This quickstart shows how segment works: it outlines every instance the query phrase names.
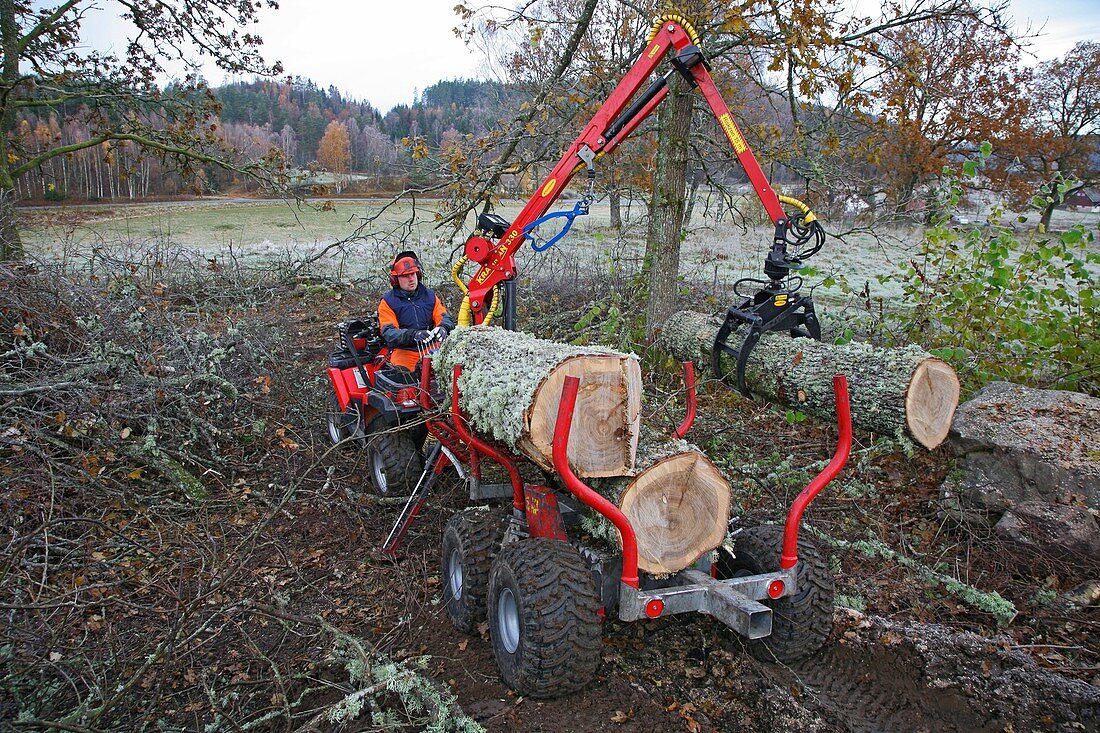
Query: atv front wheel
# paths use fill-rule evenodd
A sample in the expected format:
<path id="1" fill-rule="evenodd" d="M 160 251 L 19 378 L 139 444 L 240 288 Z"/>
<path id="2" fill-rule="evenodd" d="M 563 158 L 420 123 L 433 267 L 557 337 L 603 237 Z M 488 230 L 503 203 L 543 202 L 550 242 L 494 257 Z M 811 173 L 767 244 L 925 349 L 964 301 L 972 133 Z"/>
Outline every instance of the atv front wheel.
<path id="1" fill-rule="evenodd" d="M 466 633 L 474 632 L 478 624 L 486 618 L 486 600 L 492 563 L 499 550 L 504 531 L 504 515 L 475 507 L 454 515 L 448 523 L 443 533 L 441 563 L 445 608 L 455 628 Z"/>
<path id="2" fill-rule="evenodd" d="M 813 542 L 801 537 L 798 544 L 798 561 L 796 567 L 796 595 L 761 601 L 772 609 L 772 632 L 769 636 L 748 642 L 749 651 L 757 659 L 767 662 L 792 662 L 810 655 L 823 646 L 831 631 L 834 606 L 834 581 L 826 559 Z M 745 529 L 735 537 L 734 556 L 725 551 L 720 554 L 716 573 L 719 579 L 774 572 L 779 569 L 783 538 L 783 527 L 778 525 L 764 525 Z"/>
<path id="3" fill-rule="evenodd" d="M 408 493 L 412 491 L 423 471 L 423 457 L 410 430 L 391 428 L 380 415 L 372 421 L 367 434 L 366 449 L 370 478 L 376 492 L 382 497 L 398 492 Z"/>
<path id="4" fill-rule="evenodd" d="M 586 685 L 594 675 L 600 659 L 599 593 L 594 579 L 585 561 L 573 547 L 562 541 L 537 538 L 508 543 L 500 551 L 493 565 L 489 581 L 488 620 L 494 654 L 503 681 L 520 695 L 547 698 L 575 691 Z"/>
<path id="5" fill-rule="evenodd" d="M 329 438 L 334 445 L 340 444 L 353 435 L 358 414 L 353 411 L 346 412 L 341 410 L 335 393 L 330 393 L 327 414 L 327 427 Z"/>

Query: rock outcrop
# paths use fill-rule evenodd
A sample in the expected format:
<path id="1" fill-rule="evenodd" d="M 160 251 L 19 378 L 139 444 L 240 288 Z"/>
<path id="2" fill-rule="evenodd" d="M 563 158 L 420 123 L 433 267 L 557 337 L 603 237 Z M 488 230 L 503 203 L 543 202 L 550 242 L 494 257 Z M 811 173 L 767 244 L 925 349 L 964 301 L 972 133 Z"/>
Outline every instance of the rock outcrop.
<path id="1" fill-rule="evenodd" d="M 1017 548 L 1035 555 L 1043 555 L 1052 561 L 1067 560 L 1072 562 L 1082 558 L 1100 558 L 1100 529 L 1090 510 L 1083 507 L 1061 505 L 1035 501 L 1024 501 L 1006 510 L 994 527 L 995 534 L 1003 540 L 1013 543 Z"/>
<path id="2" fill-rule="evenodd" d="M 942 487 L 943 505 L 948 512 L 968 521 L 988 521 L 999 537 L 1025 551 L 1051 558 L 1096 557 L 1100 550 L 1100 531 L 1095 520 L 1100 507 L 1100 399 L 1074 392 L 1035 389 L 1004 382 L 991 383 L 957 409 L 948 441 L 958 456 L 957 469 Z"/>

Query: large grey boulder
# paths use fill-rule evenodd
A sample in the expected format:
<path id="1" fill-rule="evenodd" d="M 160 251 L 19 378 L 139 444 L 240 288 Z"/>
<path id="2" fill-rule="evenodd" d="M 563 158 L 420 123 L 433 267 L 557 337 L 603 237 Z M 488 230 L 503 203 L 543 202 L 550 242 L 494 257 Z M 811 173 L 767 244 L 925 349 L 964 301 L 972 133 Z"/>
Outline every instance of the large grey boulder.
<path id="1" fill-rule="evenodd" d="M 984 518 L 995 522 L 1009 509 L 1024 502 L 1082 506 L 1094 510 L 1100 509 L 1100 399 L 1073 392 L 1035 389 L 1004 382 L 994 382 L 984 388 L 956 411 L 948 441 L 958 456 L 957 470 L 942 487 L 945 507 L 967 518 Z"/>
<path id="2" fill-rule="evenodd" d="M 1090 510 L 1082 507 L 1050 504 L 1044 502 L 1026 501 L 1008 509 L 993 528 L 997 536 L 1013 544 L 1019 549 L 1035 555 L 1045 556 L 1052 561 L 1066 561 L 1075 562 L 1100 557 L 1100 530 Z"/>

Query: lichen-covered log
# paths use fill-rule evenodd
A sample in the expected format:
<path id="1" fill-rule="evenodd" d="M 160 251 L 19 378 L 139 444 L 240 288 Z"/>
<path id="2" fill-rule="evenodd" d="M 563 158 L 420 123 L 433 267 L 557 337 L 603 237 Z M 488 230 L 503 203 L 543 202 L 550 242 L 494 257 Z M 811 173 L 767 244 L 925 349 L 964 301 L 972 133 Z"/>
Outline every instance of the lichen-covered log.
<path id="1" fill-rule="evenodd" d="M 620 507 L 630 521 L 637 537 L 639 569 L 654 574 L 666 574 L 684 569 L 721 544 L 727 531 L 731 507 L 731 489 L 722 474 L 698 448 L 683 440 L 657 440 L 644 429 L 637 453 L 638 469 L 635 476 L 591 481 L 590 486 Z M 588 523 L 588 530 L 620 549 L 620 538 L 614 526 L 602 518 Z"/>
<path id="2" fill-rule="evenodd" d="M 853 424 L 869 430 L 912 440 L 932 450 L 946 438 L 959 398 L 959 383 L 953 367 L 916 346 L 901 348 L 882 348 L 855 342 L 838 345 L 791 337 L 784 333 L 765 334 L 751 352 L 746 368 L 746 383 L 753 392 L 829 420 L 835 419 L 835 402 L 832 385 L 833 374 L 844 373 L 848 378 Z M 657 341 L 679 359 L 694 361 L 699 369 L 709 373 L 713 343 L 721 324 L 720 319 L 690 310 L 675 313 L 664 325 Z M 734 368 L 731 360 L 723 358 L 731 380 Z"/>
<path id="3" fill-rule="evenodd" d="M 552 441 L 562 386 L 567 375 L 581 378 L 569 445 L 569 460 L 579 477 L 625 476 L 634 472 L 638 436 L 641 395 L 641 372 L 636 356 L 605 349 L 579 347 L 542 340 L 524 333 L 492 327 L 478 326 L 454 330 L 433 359 L 443 392 L 450 398 L 452 369 L 457 364 L 464 365 L 459 384 L 461 406 L 475 432 L 524 454 L 545 470 L 553 470 Z"/>

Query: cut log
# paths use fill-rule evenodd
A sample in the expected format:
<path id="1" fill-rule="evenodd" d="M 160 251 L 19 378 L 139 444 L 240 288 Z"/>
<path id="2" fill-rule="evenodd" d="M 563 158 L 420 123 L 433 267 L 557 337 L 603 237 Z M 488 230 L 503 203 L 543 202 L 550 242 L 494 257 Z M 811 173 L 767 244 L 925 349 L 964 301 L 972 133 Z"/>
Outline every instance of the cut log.
<path id="1" fill-rule="evenodd" d="M 628 475 L 634 473 L 641 403 L 641 375 L 637 357 L 612 350 L 573 346 L 538 339 L 528 334 L 492 327 L 479 326 L 454 330 L 433 358 L 440 385 L 449 399 L 452 369 L 457 364 L 464 365 L 459 384 L 462 408 L 475 432 L 523 454 L 545 470 L 553 471 L 552 440 L 564 377 L 579 376 L 580 385 L 569 445 L 569 461 L 579 477 L 600 477 Z"/>
<path id="2" fill-rule="evenodd" d="M 709 459 L 699 450 L 691 446 L 684 450 L 657 460 L 633 478 L 619 497 L 619 505 L 636 532 L 639 550 L 639 568 L 653 574 L 671 573 L 684 569 L 721 544 L 727 533 L 731 507 L 731 490 L 729 484 Z"/>
<path id="3" fill-rule="evenodd" d="M 853 424 L 864 429 L 909 439 L 929 449 L 939 446 L 947 436 L 960 395 L 959 382 L 953 367 L 916 346 L 901 348 L 883 348 L 855 342 L 838 345 L 791 337 L 785 333 L 769 333 L 762 337 L 750 354 L 746 367 L 746 383 L 752 391 L 776 402 L 835 421 L 835 401 L 832 390 L 832 375 L 842 373 L 848 376 Z M 703 372 L 710 372 L 712 345 L 722 322 L 719 318 L 691 311 L 682 311 L 673 315 L 663 326 L 657 342 L 681 360 L 693 360 Z M 722 366 L 728 365 L 728 379 L 733 379 L 733 361 L 725 358 Z"/>
<path id="4" fill-rule="evenodd" d="M 638 470 L 634 477 L 590 481 L 593 488 L 620 507 L 636 532 L 639 569 L 652 574 L 673 573 L 688 567 L 722 543 L 727 533 L 731 507 L 731 488 L 721 473 L 698 448 L 683 440 L 656 441 L 644 430 L 637 454 Z M 594 534 L 612 542 L 616 549 L 621 549 L 620 539 L 613 525 L 601 518 L 587 527 Z"/>

